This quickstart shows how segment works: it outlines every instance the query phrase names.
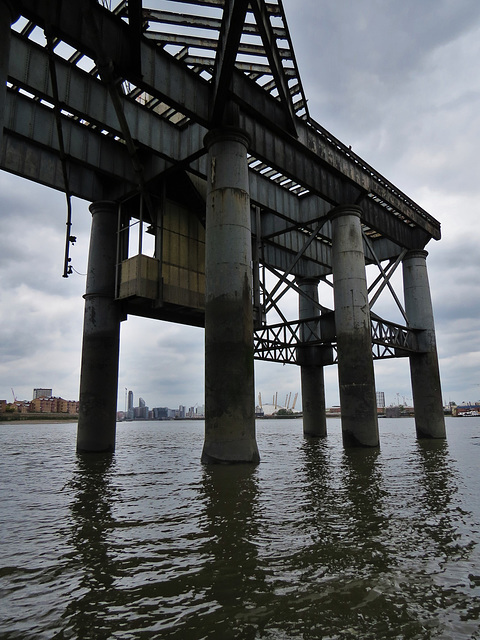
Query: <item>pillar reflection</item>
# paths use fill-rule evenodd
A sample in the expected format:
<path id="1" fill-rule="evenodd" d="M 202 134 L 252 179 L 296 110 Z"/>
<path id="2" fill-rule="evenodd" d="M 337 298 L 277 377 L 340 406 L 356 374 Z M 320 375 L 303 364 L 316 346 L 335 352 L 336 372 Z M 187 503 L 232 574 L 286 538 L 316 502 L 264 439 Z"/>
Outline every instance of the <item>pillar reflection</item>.
<path id="1" fill-rule="evenodd" d="M 111 503 L 114 495 L 114 491 L 111 480 L 115 465 L 113 456 L 106 454 L 77 455 L 77 468 L 71 482 L 74 495 L 71 507 L 72 520 L 71 541 L 74 551 L 72 565 L 78 577 L 78 596 L 70 601 L 66 607 L 65 616 L 68 620 L 67 629 L 71 629 L 77 637 L 85 640 L 110 637 L 114 630 L 112 626 L 113 620 L 108 614 L 110 604 L 115 598 L 115 586 L 116 563 L 112 560 L 108 537 L 114 526 Z"/>
<path id="2" fill-rule="evenodd" d="M 420 477 L 419 508 L 422 518 L 418 520 L 418 524 L 421 528 L 420 534 L 426 542 L 425 553 L 439 555 L 445 557 L 461 552 L 461 535 L 458 529 L 459 522 L 458 511 L 452 510 L 455 495 L 458 491 L 457 478 L 450 456 L 447 442 L 443 440 L 419 440 L 417 444 L 418 457 L 422 471 Z"/>
<path id="3" fill-rule="evenodd" d="M 368 564 L 382 564 L 386 567 L 389 563 L 388 550 L 380 542 L 388 525 L 388 521 L 386 500 L 387 496 L 384 486 L 380 462 L 381 456 L 379 450 L 348 450 L 343 453 L 341 466 L 343 485 L 349 506 L 348 511 L 350 526 L 349 540 L 357 542 L 357 548 L 363 548 L 366 553 L 359 557 L 359 561 Z"/>
<path id="4" fill-rule="evenodd" d="M 255 468 L 249 465 L 221 466 L 205 466 L 203 477 L 204 511 L 204 527 L 209 539 L 202 551 L 209 554 L 202 571 L 201 581 L 208 594 L 207 599 L 218 604 L 219 608 L 214 615 L 217 637 L 227 640 L 240 637 L 246 640 L 256 638 L 255 613 L 262 599 L 261 594 L 268 590 L 258 556 L 258 547 L 261 531 L 258 497 L 258 480 Z M 212 637 L 212 617 L 207 617 L 192 621 L 192 628 L 199 637 Z"/>

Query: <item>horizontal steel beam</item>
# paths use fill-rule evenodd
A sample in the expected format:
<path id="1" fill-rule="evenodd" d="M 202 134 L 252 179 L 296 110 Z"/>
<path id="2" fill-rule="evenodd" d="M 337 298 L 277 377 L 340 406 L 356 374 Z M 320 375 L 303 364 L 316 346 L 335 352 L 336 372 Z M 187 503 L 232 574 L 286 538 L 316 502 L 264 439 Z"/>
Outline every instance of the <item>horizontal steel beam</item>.
<path id="1" fill-rule="evenodd" d="M 174 0 L 175 2 L 201 6 L 206 7 L 223 8 L 225 4 L 225 0 Z M 265 4 L 268 12 L 272 15 L 281 15 L 281 9 L 277 3 L 268 2 L 268 0 L 266 0 Z"/>
<path id="2" fill-rule="evenodd" d="M 191 47 L 196 49 L 215 50 L 218 41 L 214 38 L 210 38 L 182 35 L 167 32 L 149 31 L 145 35 L 150 40 L 164 44 Z M 240 43 L 238 49 L 238 53 L 251 56 L 265 57 L 265 51 L 264 46 L 247 43 Z M 284 57 L 290 56 L 290 50 L 286 49 L 282 49 L 278 52 Z"/>
<path id="3" fill-rule="evenodd" d="M 86 126 L 92 125 L 121 137 L 122 132 L 108 89 L 101 81 L 75 66 L 56 56 L 55 63 L 59 99 L 62 107 L 82 119 Z M 123 110 L 132 138 L 151 152 L 178 162 L 203 149 L 203 139 L 207 130 L 194 122 L 185 130 L 181 130 L 137 101 L 123 97 L 121 101 Z M 48 54 L 43 48 L 22 38 L 13 33 L 9 71 L 9 78 L 12 83 L 23 88 L 46 101 L 53 102 L 53 93 L 49 69 Z"/>
<path id="4" fill-rule="evenodd" d="M 231 99 L 242 107 L 244 126 L 252 138 L 251 149 L 255 156 L 276 166 L 292 178 L 332 204 L 351 203 L 370 194 L 378 197 L 378 202 L 370 198 L 364 199 L 365 223 L 408 249 L 423 246 L 430 237 L 440 238 L 441 225 L 321 127 L 297 118 L 296 123 L 298 140 L 284 132 L 287 120 L 281 103 L 238 71 L 233 78 Z M 102 37 L 103 54 L 115 62 L 115 68 L 120 77 L 128 79 L 166 102 L 205 127 L 209 127 L 210 84 L 164 51 L 145 40 L 141 41 L 142 78 L 131 63 L 128 26 L 116 16 L 97 5 L 83 0 L 72 3 L 60 2 L 54 25 L 56 35 L 94 59 L 98 56 L 99 44 L 89 25 L 94 20 Z M 41 25 L 44 24 L 48 7 L 40 0 L 21 0 L 23 13 Z M 421 231 L 417 232 L 409 223 L 408 219 Z"/>
<path id="5" fill-rule="evenodd" d="M 29 168 L 28 164 L 33 158 L 38 157 L 37 163 L 48 152 L 50 158 L 60 158 L 60 149 L 58 141 L 54 110 L 36 101 L 15 92 L 7 92 L 5 119 L 5 133 L 9 135 L 10 147 L 2 156 L 2 169 L 20 175 L 25 171 L 25 177 L 55 188 L 63 188 L 58 179 L 58 162 L 50 162 L 38 167 L 38 172 Z M 72 118 L 63 117 L 62 127 L 67 166 L 69 170 L 75 172 L 78 165 L 98 175 L 98 181 L 77 181 L 77 187 L 70 186 L 74 195 L 87 200 L 97 199 L 92 192 L 92 184 L 104 183 L 102 190 L 104 197 L 110 188 L 110 198 L 114 192 L 119 197 L 138 189 L 137 178 L 125 144 L 111 136 L 104 135 L 98 130 L 94 130 Z M 148 180 L 162 173 L 171 166 L 170 162 L 158 156 L 151 155 L 144 158 L 144 175 Z M 82 185 L 86 186 L 86 190 L 81 190 Z"/>
<path id="6" fill-rule="evenodd" d="M 113 138 L 102 135 L 100 131 L 95 132 L 72 119 L 63 118 L 62 127 L 66 156 L 97 170 L 100 175 L 110 176 L 115 179 L 135 182 L 132 166 L 125 145 Z M 56 128 L 55 115 L 52 109 L 26 97 L 8 91 L 6 100 L 5 129 L 30 142 L 56 152 L 60 151 Z"/>
<path id="7" fill-rule="evenodd" d="M 144 8 L 143 12 L 144 18 L 151 22 L 155 22 L 172 25 L 200 29 L 220 31 L 222 22 L 219 18 L 208 17 L 178 13 L 169 11 L 159 10 Z M 256 24 L 246 22 L 243 26 L 242 33 L 252 35 L 258 35 L 259 31 Z M 273 31 L 276 37 L 281 38 L 286 38 L 286 33 L 284 28 L 274 27 Z"/>
<path id="8" fill-rule="evenodd" d="M 0 157 L 0 168 L 21 177 L 63 192 L 65 188 L 62 166 L 58 153 L 46 148 L 37 146 L 26 140 L 18 137 L 6 130 L 3 137 L 3 145 Z M 104 180 L 97 170 L 92 170 L 85 166 L 69 164 L 68 173 L 70 190 L 72 194 L 91 202 L 110 198 L 108 181 Z"/>
<path id="9" fill-rule="evenodd" d="M 334 169 L 325 162 L 321 161 L 318 155 L 306 149 L 296 141 L 286 136 L 280 137 L 253 118 L 245 116 L 243 120 L 243 127 L 255 143 L 252 153 L 261 161 L 279 170 L 282 174 L 292 178 L 317 196 L 328 201 L 332 205 L 358 203 L 362 209 L 362 221 L 371 228 L 377 230 L 383 235 L 407 248 L 417 248 L 422 242 L 426 243 L 430 237 L 440 238 L 439 223 L 436 228 L 432 224 L 416 217 L 416 223 L 423 226 L 411 226 L 373 199 L 367 196 L 374 187 L 373 180 L 370 185 L 364 180 L 357 184 L 346 177 L 349 168 L 345 162 L 345 173 Z M 296 129 L 301 130 L 301 122 Z"/>

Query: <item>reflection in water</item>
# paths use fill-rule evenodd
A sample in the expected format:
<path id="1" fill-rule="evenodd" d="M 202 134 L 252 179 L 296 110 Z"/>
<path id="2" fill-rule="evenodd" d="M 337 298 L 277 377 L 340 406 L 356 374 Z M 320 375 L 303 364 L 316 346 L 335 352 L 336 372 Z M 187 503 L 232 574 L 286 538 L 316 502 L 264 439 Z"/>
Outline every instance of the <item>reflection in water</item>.
<path id="1" fill-rule="evenodd" d="M 335 633 L 344 626 L 351 629 L 354 637 L 380 637 L 402 627 L 409 622 L 397 606 L 394 593 L 384 593 L 385 577 L 392 572 L 395 562 L 394 557 L 385 537 L 389 522 L 388 513 L 385 503 L 387 496 L 383 481 L 379 450 L 354 449 L 343 452 L 339 459 L 333 460 L 331 451 L 324 442 L 308 442 L 304 445 L 306 489 L 309 500 L 304 509 L 312 515 L 316 534 L 315 543 L 309 551 L 308 560 L 316 569 L 316 579 L 321 581 L 317 588 L 316 608 L 310 607 L 306 613 L 307 621 L 327 637 L 336 637 Z"/>
<path id="2" fill-rule="evenodd" d="M 380 463 L 380 453 L 378 449 L 351 449 L 343 452 L 340 470 L 341 481 L 343 486 L 346 503 L 344 507 L 346 520 L 345 539 L 349 552 L 349 560 L 346 568 L 357 575 L 364 575 L 369 576 L 390 570 L 392 563 L 390 550 L 383 542 L 385 532 L 389 523 L 387 510 L 385 505 L 386 493 L 383 482 L 382 469 Z"/>
<path id="3" fill-rule="evenodd" d="M 302 449 L 304 457 L 304 489 L 305 501 L 302 508 L 305 513 L 305 524 L 310 527 L 314 533 L 313 539 L 314 543 L 305 559 L 307 574 L 310 573 L 312 579 L 335 575 L 343 571 L 345 564 L 345 558 L 343 546 L 345 523 L 348 518 L 346 514 L 344 496 L 338 484 L 339 476 L 330 457 L 331 453 L 325 440 L 305 440 Z"/>
<path id="4" fill-rule="evenodd" d="M 347 583 L 344 587 L 342 597 L 344 608 L 350 611 L 352 623 L 363 637 L 383 637 L 422 638 L 425 631 L 423 624 L 410 611 L 399 592 L 398 577 L 398 553 L 391 533 L 399 526 L 392 505 L 401 497 L 388 491 L 384 474 L 381 451 L 377 450 L 354 449 L 343 452 L 342 460 L 342 478 L 348 500 L 350 516 L 344 537 L 350 548 L 351 563 L 346 572 Z"/>
<path id="5" fill-rule="evenodd" d="M 479 585 L 472 584 L 470 570 L 470 556 L 478 541 L 470 536 L 466 523 L 470 514 L 462 510 L 457 499 L 458 487 L 458 472 L 452 463 L 447 441 L 418 441 L 418 460 L 422 473 L 418 474 L 423 491 L 419 493 L 419 516 L 412 524 L 419 542 L 417 552 L 421 557 L 425 573 L 431 577 L 431 584 L 421 592 L 426 606 L 434 619 L 439 605 L 444 613 L 444 627 L 451 637 L 455 637 L 460 628 L 465 631 L 470 625 L 472 632 L 478 631 L 480 608 L 480 597 L 472 595 L 472 588 Z M 460 610 L 462 622 L 459 629 L 456 621 Z"/>
<path id="6" fill-rule="evenodd" d="M 2 638 L 50 640 L 315 640 L 319 639 L 406 640 L 471 640 L 479 638 L 480 594 L 480 559 L 477 545 L 480 528 L 478 455 L 476 423 L 459 424 L 470 434 L 462 440 L 415 442 L 413 420 L 384 422 L 381 451 L 342 450 L 340 429 L 324 440 L 304 441 L 298 433 L 298 421 L 265 421 L 260 432 L 263 464 L 202 468 L 194 454 L 201 445 L 201 429 L 191 424 L 124 426 L 122 450 L 113 457 L 89 455 L 63 467 L 61 450 L 46 471 L 36 447 L 22 448 L 12 430 L 3 435 L 16 455 L 7 456 L 2 505 L 7 512 L 2 522 L 7 532 L 0 583 L 8 601 L 8 614 L 2 621 Z M 58 426 L 52 425 L 48 437 L 58 443 Z"/>
<path id="7" fill-rule="evenodd" d="M 310 498 L 303 508 L 313 515 L 316 534 L 315 552 L 326 576 L 343 578 L 349 573 L 357 573 L 370 565 L 388 565 L 389 551 L 377 544 L 382 535 L 387 523 L 384 506 L 385 491 L 382 487 L 381 469 L 378 464 L 378 451 L 356 449 L 343 453 L 339 463 L 329 459 L 330 451 L 322 442 L 306 443 L 304 448 L 306 485 L 305 494 Z"/>
<path id="8" fill-rule="evenodd" d="M 256 573 L 257 559 L 256 547 L 253 543 L 258 534 L 258 527 L 254 515 L 257 490 L 253 468 L 249 465 L 239 465 L 231 468 L 222 466 L 209 467 L 204 470 L 205 516 L 205 525 L 210 537 L 209 546 L 210 557 L 205 566 L 205 570 L 210 574 L 211 582 L 210 588 L 213 599 L 224 607 L 230 607 L 247 602 Z"/>
<path id="9" fill-rule="evenodd" d="M 112 502 L 114 492 L 111 482 L 115 469 L 114 459 L 112 455 L 100 454 L 77 455 L 77 466 L 71 482 L 74 497 L 71 506 L 72 522 L 71 539 L 75 552 L 73 564 L 79 576 L 79 586 L 66 608 L 65 616 L 69 619 L 69 625 L 78 638 L 88 639 L 109 638 L 114 629 L 107 627 L 106 609 L 109 603 L 115 600 L 114 583 L 116 567 L 110 556 L 108 537 L 113 527 Z"/>
<path id="10" fill-rule="evenodd" d="M 255 466 L 249 465 L 228 466 L 217 465 L 204 468 L 202 487 L 204 508 L 201 520 L 208 539 L 203 548 L 206 559 L 199 578 L 204 583 L 205 597 L 210 603 L 210 614 L 202 619 L 190 620 L 191 625 L 182 627 L 180 637 L 217 637 L 226 640 L 233 638 L 252 639 L 256 637 L 255 626 L 247 622 L 242 614 L 258 605 L 257 595 L 265 589 L 264 578 L 259 567 L 256 541 L 259 535 L 258 488 Z"/>
<path id="11" fill-rule="evenodd" d="M 339 463 L 332 461 L 331 449 L 323 442 L 306 442 L 304 447 L 306 491 L 309 500 L 302 507 L 316 533 L 314 545 L 305 550 L 303 561 L 311 563 L 311 571 L 304 574 L 314 588 L 313 577 L 322 585 L 315 600 L 323 615 L 307 606 L 304 614 L 306 622 L 332 638 L 344 625 L 352 630 L 352 637 L 373 638 L 385 637 L 418 638 L 443 637 L 446 628 L 455 637 L 456 627 L 449 625 L 449 618 L 440 622 L 438 618 L 439 602 L 443 609 L 454 607 L 465 609 L 465 599 L 442 583 L 442 561 L 460 548 L 455 541 L 463 538 L 458 519 L 452 516 L 450 505 L 456 492 L 456 481 L 446 443 L 431 442 L 418 444 L 417 469 L 412 460 L 403 462 L 410 474 L 407 483 L 401 473 L 386 480 L 384 468 L 390 463 L 380 451 L 356 449 L 343 451 Z M 478 606 L 476 602 L 463 614 L 463 619 L 478 618 Z M 301 602 L 308 602 L 308 595 Z M 461 550 L 468 551 L 469 545 Z"/>
<path id="12" fill-rule="evenodd" d="M 456 475 L 449 458 L 447 441 L 442 440 L 418 440 L 418 460 L 421 471 L 419 475 L 420 487 L 424 490 L 418 494 L 421 499 L 422 521 L 417 523 L 421 528 L 420 534 L 432 544 L 430 551 L 432 555 L 438 553 L 440 558 L 449 555 L 456 540 L 460 535 L 453 519 L 450 507 L 457 492 Z M 427 554 L 428 549 L 424 549 Z"/>

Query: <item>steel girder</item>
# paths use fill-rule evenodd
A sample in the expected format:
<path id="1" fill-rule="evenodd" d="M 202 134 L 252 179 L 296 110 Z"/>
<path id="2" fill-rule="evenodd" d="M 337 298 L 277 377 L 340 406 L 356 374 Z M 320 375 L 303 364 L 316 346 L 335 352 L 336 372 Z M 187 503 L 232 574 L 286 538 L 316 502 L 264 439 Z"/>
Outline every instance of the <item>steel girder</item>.
<path id="1" fill-rule="evenodd" d="M 59 145 L 53 110 L 38 102 L 21 95 L 8 92 L 5 111 L 6 133 L 9 142 L 2 154 L 1 167 L 12 172 L 54 188 L 64 189 L 63 180 L 59 180 L 58 167 L 60 166 Z M 98 175 L 99 181 L 104 181 L 101 190 L 104 197 L 109 196 L 109 188 L 119 182 L 124 182 L 123 190 L 133 191 L 136 187 L 136 180 L 132 164 L 125 150 L 125 146 L 119 138 L 105 136 L 99 131 L 90 130 L 72 119 L 66 118 L 62 124 L 65 151 L 69 160 L 69 173 L 74 174 L 79 167 Z M 170 166 L 170 162 L 161 157 L 150 155 L 144 167 L 145 175 L 156 176 Z M 93 181 L 75 180 L 76 185 L 71 194 L 82 197 L 99 195 Z M 45 158 L 45 151 L 51 155 L 53 161 L 42 166 L 40 158 Z M 41 172 L 41 177 L 36 178 L 37 172 Z M 11 144 L 13 139 L 17 140 L 16 145 Z"/>
<path id="2" fill-rule="evenodd" d="M 248 0 L 237 0 L 237 2 L 226 2 L 219 34 L 213 79 L 213 94 L 211 98 L 211 121 L 214 127 L 221 124 L 224 120 L 228 102 L 230 86 L 230 79 L 233 74 L 237 53 L 239 49 L 246 15 L 248 7 Z"/>
<path id="3" fill-rule="evenodd" d="M 55 62 L 59 97 L 65 115 L 64 122 L 68 121 L 67 113 L 70 113 L 78 124 L 101 133 L 104 140 L 106 134 L 110 137 L 122 138 L 122 131 L 107 88 L 101 81 L 61 58 L 57 57 Z M 142 108 L 136 101 L 123 97 L 122 106 L 132 136 L 145 153 L 158 155 L 168 159 L 172 162 L 181 162 L 191 155 L 203 151 L 203 139 L 206 129 L 194 123 L 189 126 L 186 135 L 171 123 L 157 115 L 155 111 Z M 48 55 L 43 48 L 12 33 L 11 58 L 9 73 L 12 83 L 22 88 L 50 104 L 54 101 L 49 68 Z M 97 165 L 100 171 L 104 168 Z"/>
<path id="4" fill-rule="evenodd" d="M 207 176 L 203 138 L 210 128 L 234 122 L 250 136 L 249 156 L 251 201 L 257 209 L 252 214 L 252 227 L 260 264 L 297 276 L 323 277 L 331 272 L 331 226 L 327 215 L 338 204 L 360 204 L 366 241 L 374 247 L 374 252 L 366 252 L 367 263 L 397 258 L 406 249 L 423 248 L 431 238 L 440 239 L 440 224 L 316 122 L 308 114 L 286 27 L 273 28 L 269 15 L 284 16 L 280 0 L 174 0 L 179 3 L 223 9 L 223 19 L 191 18 L 159 11 L 154 18 L 168 24 L 194 26 L 218 31 L 218 39 L 156 34 L 159 45 L 143 36 L 142 0 L 121 3 L 116 14 L 102 7 L 94 0 L 78 0 L 72 4 L 63 0 L 18 0 L 23 15 L 45 30 L 49 37 L 73 47 L 77 51 L 66 60 L 54 53 L 55 87 L 52 82 L 52 54 L 24 34 L 13 33 L 8 77 L 10 85 L 6 103 L 4 145 L 0 161 L 3 169 L 63 191 L 66 166 L 70 193 L 92 201 L 103 199 L 124 200 L 145 189 L 153 194 L 170 172 L 187 171 L 204 181 Z M 300 324 L 282 323 L 281 328 L 265 327 L 256 336 L 256 357 L 298 363 Z M 414 332 L 372 316 L 373 357 L 393 357 L 417 350 Z M 331 316 L 318 321 L 323 331 L 308 342 L 324 365 L 331 361 L 329 353 L 336 348 Z M 216 50 L 214 58 L 191 53 L 190 46 Z M 237 61 L 237 53 L 264 57 L 268 62 Z M 187 311 L 178 311 L 174 321 L 201 324 L 200 316 L 186 321 Z M 260 36 L 262 44 L 246 44 L 241 34 Z M 86 55 L 93 61 L 87 72 L 77 64 Z M 255 79 L 270 73 L 272 81 L 262 86 Z M 184 46 L 175 56 L 166 50 L 166 45 Z M 56 117 L 61 119 L 63 144 L 59 143 Z M 256 26 L 244 21 L 248 10 L 255 16 Z M 306 242 L 320 221 L 325 222 L 310 242 Z M 286 39 L 288 48 L 278 47 Z"/>
<path id="5" fill-rule="evenodd" d="M 58 57 L 56 64 L 59 98 L 64 110 L 64 125 L 68 146 L 67 153 L 71 161 L 70 173 L 75 175 L 77 163 L 82 164 L 82 175 L 88 166 L 92 171 L 111 178 L 107 183 L 92 179 L 74 180 L 72 193 L 91 200 L 112 195 L 106 191 L 122 184 L 123 197 L 135 189 L 135 180 L 122 138 L 122 132 L 107 89 L 101 81 Z M 53 113 L 46 105 L 53 101 L 51 81 L 48 66 L 48 55 L 42 47 L 13 34 L 10 76 L 14 84 L 33 94 L 37 99 L 29 100 L 20 94 L 11 93 L 6 121 L 6 130 L 22 138 L 24 146 L 30 145 L 28 156 L 35 153 L 34 145 L 41 145 L 40 155 L 48 148 L 58 152 Z M 331 206 L 326 201 L 315 195 L 300 198 L 256 170 L 252 170 L 250 178 L 252 200 L 264 209 L 261 232 L 269 247 L 264 256 L 278 268 L 284 269 L 288 265 L 289 253 L 297 251 L 309 222 L 327 214 Z M 206 129 L 194 122 L 182 130 L 125 96 L 122 101 L 124 111 L 131 133 L 143 154 L 145 177 L 147 182 L 178 163 L 188 164 L 190 159 L 203 154 L 203 139 Z M 329 248 L 322 242 L 315 251 L 311 250 L 305 255 L 311 260 L 309 268 L 299 268 L 298 275 L 323 274 L 325 265 L 330 265 Z M 51 163 L 43 165 L 42 183 L 62 189 L 58 167 L 52 173 L 52 180 L 48 179 L 46 167 L 56 165 Z M 12 155 L 6 156 L 2 166 L 16 173 L 22 173 L 20 160 L 23 153 L 8 167 L 8 160 Z M 24 174 L 32 179 L 37 175 L 34 171 Z M 396 246 L 391 242 L 387 258 Z M 114 195 L 121 198 L 122 193 L 115 188 Z M 320 271 L 313 266 L 316 261 L 322 266 Z M 205 169 L 197 164 L 197 169 L 204 175 Z M 398 224 L 404 230 L 405 224 Z"/>
<path id="6" fill-rule="evenodd" d="M 241 109 L 240 122 L 252 138 L 251 151 L 255 155 L 333 205 L 348 202 L 362 202 L 365 224 L 403 246 L 410 248 L 423 247 L 430 238 L 440 238 L 439 224 L 435 220 L 315 123 L 296 118 L 297 138 L 288 133 L 288 119 L 283 104 L 234 69 L 229 92 L 229 104 L 235 104 Z M 93 19 L 102 37 L 102 46 L 105 55 L 114 62 L 115 71 L 119 76 L 130 80 L 153 96 L 165 101 L 205 128 L 211 127 L 210 108 L 212 93 L 211 85 L 181 62 L 146 40 L 140 40 L 141 78 L 131 60 L 131 34 L 128 25 L 110 12 L 85 0 L 74 3 L 59 3 L 53 28 L 56 35 L 94 59 L 98 56 L 98 44 L 88 25 Z M 21 4 L 25 14 L 42 26 L 51 18 L 44 3 L 37 0 L 23 0 Z M 87 13 L 91 14 L 89 20 L 84 19 Z"/>

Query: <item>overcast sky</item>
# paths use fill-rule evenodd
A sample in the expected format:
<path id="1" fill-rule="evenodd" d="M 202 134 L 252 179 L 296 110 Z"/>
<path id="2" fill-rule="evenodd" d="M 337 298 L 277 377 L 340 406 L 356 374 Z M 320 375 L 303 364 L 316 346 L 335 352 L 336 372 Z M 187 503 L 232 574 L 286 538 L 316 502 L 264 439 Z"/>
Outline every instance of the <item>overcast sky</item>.
<path id="1" fill-rule="evenodd" d="M 478 151 L 480 129 L 480 2 L 475 0 L 283 0 L 311 116 L 442 223 L 442 240 L 428 243 L 428 265 L 435 315 L 444 400 L 473 401 L 480 400 L 479 247 L 480 189 Z M 2 221 L 0 244 L 0 398 L 12 400 L 12 387 L 18 399 L 31 399 L 33 387 L 52 387 L 55 395 L 70 399 L 78 399 L 84 291 L 90 219 L 87 203 L 75 199 L 73 234 L 79 238 L 71 253 L 75 273 L 67 279 L 62 278 L 66 204 L 63 195 L 2 172 L 0 176 L 0 201 Z M 130 317 L 122 326 L 118 409 L 123 409 L 125 388 L 134 390 L 136 405 L 141 395 L 150 407 L 203 404 L 203 330 Z M 300 376 L 297 367 L 256 362 L 256 389 L 267 403 L 276 391 L 282 403 L 288 393 L 300 393 Z M 377 391 L 385 391 L 387 404 L 412 400 L 407 359 L 376 362 Z M 326 369 L 327 405 L 338 405 L 338 384 L 335 366 Z"/>

